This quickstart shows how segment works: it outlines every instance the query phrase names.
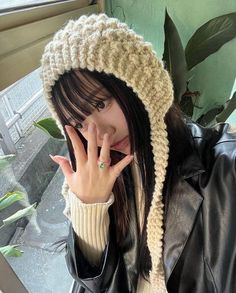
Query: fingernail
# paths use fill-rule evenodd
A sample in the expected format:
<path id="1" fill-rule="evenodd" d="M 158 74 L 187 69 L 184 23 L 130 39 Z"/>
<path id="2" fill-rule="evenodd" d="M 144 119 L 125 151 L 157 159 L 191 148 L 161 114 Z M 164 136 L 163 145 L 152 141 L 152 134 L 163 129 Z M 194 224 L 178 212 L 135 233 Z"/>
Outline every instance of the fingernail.
<path id="1" fill-rule="evenodd" d="M 49 157 L 54 161 L 55 161 L 54 156 L 50 154 L 49 153 Z"/>
<path id="2" fill-rule="evenodd" d="M 69 132 L 72 127 L 69 125 L 65 125 L 66 130 L 68 131 L 69 129 Z"/>

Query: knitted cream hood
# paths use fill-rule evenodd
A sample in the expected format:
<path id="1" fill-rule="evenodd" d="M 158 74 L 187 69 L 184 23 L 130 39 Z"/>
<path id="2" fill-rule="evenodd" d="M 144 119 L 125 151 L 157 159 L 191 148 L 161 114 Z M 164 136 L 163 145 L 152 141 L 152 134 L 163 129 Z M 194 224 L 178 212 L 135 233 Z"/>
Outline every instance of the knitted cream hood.
<path id="1" fill-rule="evenodd" d="M 43 83 L 44 93 L 48 106 L 62 133 L 65 135 L 61 124 L 51 101 L 51 91 L 54 84 L 64 72 L 77 68 L 86 68 L 90 70 L 103 71 L 108 74 L 112 73 L 118 78 L 126 82 L 138 96 L 142 101 L 149 115 L 151 130 L 151 139 L 155 164 L 155 185 L 152 202 L 147 223 L 147 242 L 152 261 L 152 270 L 150 273 L 150 279 L 152 287 L 152 292 L 158 293 L 167 292 L 164 280 L 164 274 L 162 257 L 163 247 L 163 213 L 164 207 L 162 201 L 162 189 L 165 178 L 169 149 L 166 128 L 164 121 L 164 117 L 173 101 L 173 92 L 171 80 L 167 72 L 163 67 L 163 63 L 158 59 L 154 50 L 151 44 L 144 41 L 142 37 L 138 35 L 125 24 L 120 22 L 114 18 L 110 18 L 104 14 L 93 14 L 89 16 L 82 16 L 76 21 L 70 20 L 64 28 L 58 31 L 47 45 L 41 60 L 42 66 L 42 71 L 41 76 Z"/>

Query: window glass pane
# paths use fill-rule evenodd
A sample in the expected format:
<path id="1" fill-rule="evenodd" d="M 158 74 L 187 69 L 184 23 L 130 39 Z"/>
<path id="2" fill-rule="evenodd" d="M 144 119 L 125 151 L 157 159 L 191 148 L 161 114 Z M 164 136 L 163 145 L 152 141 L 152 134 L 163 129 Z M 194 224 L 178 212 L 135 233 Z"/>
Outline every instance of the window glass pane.
<path id="1" fill-rule="evenodd" d="M 61 193 L 64 177 L 60 169 L 49 157 L 49 153 L 67 156 L 66 141 L 54 139 L 37 127 L 33 126 L 33 122 L 50 116 L 42 95 L 42 84 L 39 75 L 39 69 L 31 73 L 0 93 L 0 115 L 0 131 L 5 124 L 5 131 L 11 139 L 11 143 L 16 150 L 15 158 L 3 167 L 0 161 L 0 199 L 8 192 L 23 192 L 23 198 L 0 211 L 0 247 L 8 245 L 18 245 L 18 249 L 24 252 L 20 257 L 5 257 L 23 284 L 29 292 L 35 292 L 39 293 L 52 292 L 62 293 L 69 292 L 72 284 L 72 278 L 69 273 L 66 265 L 65 256 L 65 240 L 68 234 L 69 221 L 63 213 L 65 206 L 65 200 Z M 36 202 L 35 212 L 31 216 L 22 218 L 17 221 L 5 226 L 3 220 L 20 210 L 28 207 Z M 2 146 L 2 141 L 0 141 L 0 156 L 6 155 L 6 150 Z M 19 119 L 9 127 L 9 123 L 14 117 Z M 58 248 L 54 243 L 58 241 L 62 245 Z"/>

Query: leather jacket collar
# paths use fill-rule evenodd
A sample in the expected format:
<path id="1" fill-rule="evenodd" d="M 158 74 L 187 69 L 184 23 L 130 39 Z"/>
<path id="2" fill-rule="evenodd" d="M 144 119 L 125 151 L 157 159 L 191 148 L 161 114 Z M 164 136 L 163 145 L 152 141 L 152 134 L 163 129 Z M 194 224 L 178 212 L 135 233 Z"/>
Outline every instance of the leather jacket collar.
<path id="1" fill-rule="evenodd" d="M 210 154 L 208 152 L 214 145 L 233 139 L 229 135 L 231 126 L 226 123 L 219 123 L 213 128 L 206 128 L 194 123 L 189 123 L 188 125 L 192 138 L 192 153 L 182 161 L 178 168 L 179 177 L 172 190 L 171 197 L 168 193 L 168 187 L 165 195 L 167 199 L 166 215 L 164 223 L 164 227 L 165 231 L 164 236 L 164 245 L 163 258 L 166 284 L 176 264 L 182 253 L 189 236 L 191 232 L 200 207 L 202 203 L 203 199 L 202 195 L 198 192 L 196 183 L 196 188 L 194 188 L 194 183 L 198 176 L 205 172 L 207 167 L 203 165 L 203 162 L 208 163 Z"/>
<path id="2" fill-rule="evenodd" d="M 201 195 L 189 184 L 189 180 L 193 177 L 205 172 L 205 168 L 201 160 L 200 154 L 197 151 L 192 142 L 192 152 L 178 166 L 178 178 L 174 186 L 171 191 L 171 195 L 170 197 L 171 176 L 168 178 L 167 187 L 164 195 L 165 203 L 164 231 L 164 244 L 163 259 L 166 284 L 184 248 L 188 238 L 192 230 L 194 222 L 203 199 Z M 189 125 L 192 136 L 194 136 L 194 125 L 190 124 Z"/>

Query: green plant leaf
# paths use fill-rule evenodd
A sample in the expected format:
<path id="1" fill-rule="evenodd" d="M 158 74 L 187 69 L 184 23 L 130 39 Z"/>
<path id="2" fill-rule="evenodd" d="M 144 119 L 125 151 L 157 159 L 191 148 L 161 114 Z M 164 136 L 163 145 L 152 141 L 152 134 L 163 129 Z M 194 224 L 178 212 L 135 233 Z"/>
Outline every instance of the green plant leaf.
<path id="1" fill-rule="evenodd" d="M 14 154 L 8 154 L 10 155 L 6 155 L 0 156 L 0 171 L 4 169 L 7 165 L 15 159 L 16 155 Z"/>
<path id="2" fill-rule="evenodd" d="M 15 192 L 10 192 L 6 193 L 3 197 L 0 198 L 0 211 L 14 203 L 14 202 L 24 199 L 25 195 L 23 192 L 17 191 L 13 191 Z"/>
<path id="3" fill-rule="evenodd" d="M 64 138 L 54 119 L 49 117 L 38 121 L 34 121 L 33 124 L 35 126 L 42 130 L 48 134 L 52 137 L 56 139 L 63 139 L 64 141 Z"/>
<path id="4" fill-rule="evenodd" d="M 231 114 L 236 108 L 236 93 L 235 91 L 231 99 L 226 102 L 224 106 L 224 110 L 219 114 L 216 117 L 216 121 L 219 122 L 225 122 Z"/>
<path id="5" fill-rule="evenodd" d="M 6 246 L 0 247 L 0 254 L 1 252 L 4 256 L 17 257 L 21 256 L 23 253 L 24 252 L 14 247 L 16 247 L 19 245 L 8 245 Z"/>
<path id="6" fill-rule="evenodd" d="M 231 40 L 236 37 L 236 12 L 227 14 L 214 18 L 207 22 L 197 29 L 193 35 L 188 42 L 186 47 L 185 52 L 188 68 L 189 70 L 201 62 L 209 56 L 218 50 L 227 42 Z"/>
<path id="7" fill-rule="evenodd" d="M 171 76 L 173 82 L 174 88 L 175 98 L 177 102 L 180 102 L 182 95 L 186 90 L 187 74 L 187 66 L 185 58 L 185 53 L 182 45 L 181 40 L 176 27 L 174 23 L 166 10 L 164 27 L 165 37 L 163 60 Z"/>
<path id="8" fill-rule="evenodd" d="M 14 222 L 23 217 L 31 215 L 34 211 L 35 212 L 36 203 L 35 203 L 31 205 L 30 206 L 20 210 L 15 213 L 9 217 L 3 220 L 4 225 L 2 227 L 10 224 Z"/>

